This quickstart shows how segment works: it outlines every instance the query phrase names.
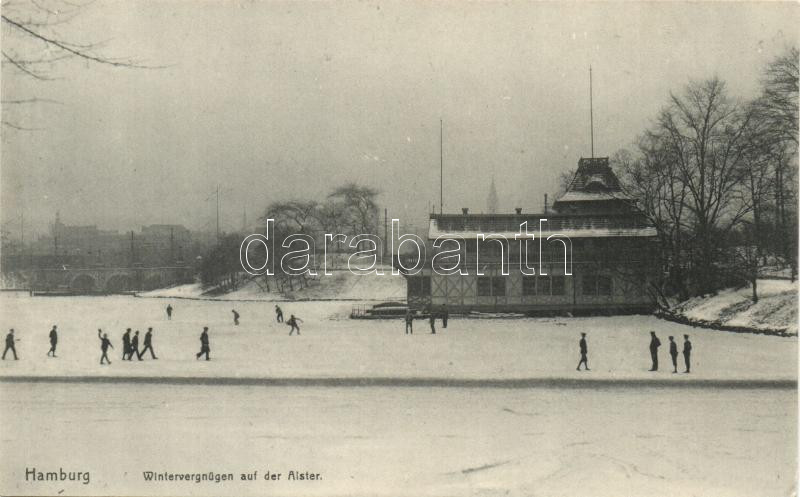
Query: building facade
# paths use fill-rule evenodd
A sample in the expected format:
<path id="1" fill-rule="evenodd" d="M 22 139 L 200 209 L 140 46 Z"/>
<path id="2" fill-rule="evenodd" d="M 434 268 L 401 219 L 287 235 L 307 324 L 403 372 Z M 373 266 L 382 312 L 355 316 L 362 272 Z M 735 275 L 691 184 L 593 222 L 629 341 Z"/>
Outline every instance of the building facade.
<path id="1" fill-rule="evenodd" d="M 625 196 L 606 158 L 581 159 L 568 189 L 553 205 L 550 211 L 539 214 L 523 214 L 519 208 L 515 214 L 469 214 L 465 208 L 461 214 L 431 214 L 428 238 L 428 260 L 417 274 L 407 274 L 407 299 L 410 307 L 417 309 L 435 309 L 447 306 L 449 311 L 516 312 L 633 312 L 649 310 L 655 305 L 651 288 L 659 272 L 657 233 L 637 208 L 633 200 Z"/>

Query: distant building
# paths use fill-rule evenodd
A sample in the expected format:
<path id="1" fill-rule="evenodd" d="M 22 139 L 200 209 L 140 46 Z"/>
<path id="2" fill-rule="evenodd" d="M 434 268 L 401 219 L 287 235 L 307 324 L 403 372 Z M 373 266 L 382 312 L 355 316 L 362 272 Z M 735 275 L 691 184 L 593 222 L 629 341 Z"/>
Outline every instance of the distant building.
<path id="1" fill-rule="evenodd" d="M 648 288 L 658 268 L 656 230 L 623 192 L 606 158 L 582 158 L 566 193 L 552 204 L 554 212 L 524 215 L 519 208 L 515 214 L 469 214 L 466 208 L 461 214 L 431 214 L 428 238 L 430 243 L 427 266 L 418 274 L 407 277 L 407 297 L 410 307 L 421 308 L 447 306 L 451 310 L 471 310 L 491 312 L 568 311 L 632 311 L 650 309 L 654 303 Z M 455 248 L 455 242 L 446 242 L 434 250 L 431 244 L 437 239 L 463 239 L 459 267 L 468 274 L 440 275 L 442 268 L 452 267 L 453 257 L 432 262 L 431 255 Z M 536 240 L 523 242 L 514 239 L 524 222 Z M 525 263 L 534 269 L 535 276 L 524 275 L 520 269 L 520 259 Z M 558 234 L 568 237 L 563 243 L 555 239 L 547 240 L 548 236 Z M 489 235 L 500 235 L 506 239 L 489 239 Z M 503 275 L 503 259 L 507 264 L 507 275 Z M 544 220 L 542 236 L 540 241 L 540 220 Z M 569 262 L 565 270 L 565 250 Z M 479 240 L 479 234 L 484 234 L 487 239 Z"/>

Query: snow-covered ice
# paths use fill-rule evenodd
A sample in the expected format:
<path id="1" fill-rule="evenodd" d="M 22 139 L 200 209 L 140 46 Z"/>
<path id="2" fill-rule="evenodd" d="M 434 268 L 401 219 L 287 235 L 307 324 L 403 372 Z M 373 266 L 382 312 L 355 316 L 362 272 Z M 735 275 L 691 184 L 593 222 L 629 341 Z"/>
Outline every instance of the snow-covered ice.
<path id="1" fill-rule="evenodd" d="M 3 421 L 0 462 L 10 470 L 0 475 L 0 493 L 24 495 L 87 494 L 142 495 L 290 495 L 439 496 L 482 495 L 600 497 L 637 496 L 770 497 L 792 495 L 797 460 L 796 393 L 789 390 L 600 390 L 500 389 L 181 387 L 150 385 L 92 385 L 4 384 L 0 411 Z M 142 471 L 242 473 L 254 471 L 283 473 L 282 481 L 208 483 L 144 482 Z M 92 485 L 25 482 L 22 471 L 31 466 L 41 469 L 91 470 Z M 291 469 L 322 474 L 320 482 L 286 481 Z"/>

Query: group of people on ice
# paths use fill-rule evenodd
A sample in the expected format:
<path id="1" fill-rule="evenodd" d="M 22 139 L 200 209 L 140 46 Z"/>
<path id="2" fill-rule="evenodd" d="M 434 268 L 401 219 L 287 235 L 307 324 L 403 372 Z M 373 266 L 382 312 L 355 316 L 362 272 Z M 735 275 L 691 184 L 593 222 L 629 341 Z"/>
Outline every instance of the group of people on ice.
<path id="1" fill-rule="evenodd" d="M 122 343 L 123 347 L 122 360 L 132 361 L 135 356 L 138 361 L 142 361 L 148 350 L 152 359 L 158 359 L 154 351 L 153 338 L 153 328 L 149 327 L 144 335 L 141 351 L 139 347 L 139 329 L 131 335 L 132 329 L 128 327 L 122 337 Z M 100 365 L 111 364 L 108 354 L 108 348 L 114 348 L 107 334 L 98 328 L 98 338 L 100 342 L 101 354 Z M 16 342 L 20 341 L 15 336 L 14 329 L 10 329 L 5 341 L 5 348 L 1 360 L 5 360 L 7 353 L 12 352 L 15 361 L 19 359 L 16 349 Z M 209 328 L 205 326 L 200 336 L 201 348 L 196 355 L 197 360 L 204 356 L 206 360 L 210 360 L 210 343 L 208 334 Z M 58 332 L 57 325 L 53 325 L 49 333 L 50 348 L 47 353 L 47 357 L 57 357 L 56 353 L 58 341 Z M 289 319 L 284 322 L 290 327 L 289 335 L 293 335 L 295 331 L 300 335 L 299 323 L 304 321 L 292 314 Z M 275 308 L 276 318 L 277 323 L 284 323 L 283 312 L 277 304 Z M 232 312 L 234 325 L 239 326 L 240 315 L 234 308 Z M 167 319 L 171 321 L 174 309 L 169 303 L 166 308 Z"/>
<path id="2" fill-rule="evenodd" d="M 651 356 L 652 365 L 649 371 L 653 372 L 658 370 L 658 349 L 661 345 L 660 339 L 656 336 L 655 331 L 650 331 L 651 337 L 649 348 Z M 586 371 L 590 370 L 588 366 L 588 347 L 586 339 L 586 333 L 581 333 L 581 338 L 579 342 L 580 360 L 575 370 L 580 371 L 583 364 Z M 690 362 L 692 349 L 692 345 L 688 334 L 684 334 L 683 354 L 685 365 L 685 369 L 684 373 L 690 373 Z M 678 347 L 673 336 L 669 336 L 670 348 L 670 354 L 673 366 L 673 373 L 678 373 L 677 365 L 678 363 Z"/>

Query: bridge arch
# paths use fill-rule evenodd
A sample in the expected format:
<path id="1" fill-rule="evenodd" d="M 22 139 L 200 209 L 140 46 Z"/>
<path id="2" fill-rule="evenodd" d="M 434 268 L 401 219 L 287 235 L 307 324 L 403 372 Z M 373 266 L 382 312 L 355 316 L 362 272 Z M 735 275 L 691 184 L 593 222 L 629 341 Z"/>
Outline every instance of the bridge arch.
<path id="1" fill-rule="evenodd" d="M 89 293 L 95 291 L 96 287 L 96 281 L 91 275 L 83 273 L 77 275 L 71 280 L 69 285 L 71 290 L 83 293 Z"/>
<path id="2" fill-rule="evenodd" d="M 116 293 L 134 290 L 134 280 L 130 275 L 122 273 L 112 274 L 106 281 L 105 286 L 105 291 L 109 293 Z"/>

